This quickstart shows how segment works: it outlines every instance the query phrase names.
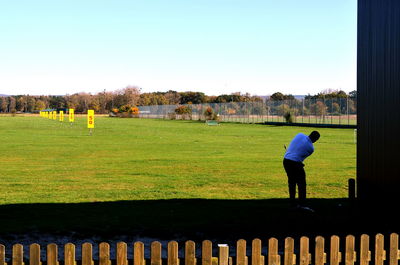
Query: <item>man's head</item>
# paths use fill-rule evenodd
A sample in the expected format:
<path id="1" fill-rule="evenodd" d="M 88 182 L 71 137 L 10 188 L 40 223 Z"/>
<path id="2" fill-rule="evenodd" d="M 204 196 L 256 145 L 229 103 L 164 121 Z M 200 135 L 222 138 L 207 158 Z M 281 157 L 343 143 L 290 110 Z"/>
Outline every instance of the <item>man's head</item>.
<path id="1" fill-rule="evenodd" d="M 312 131 L 309 136 L 309 137 L 313 144 L 314 143 L 320 138 L 320 133 L 317 131 Z"/>

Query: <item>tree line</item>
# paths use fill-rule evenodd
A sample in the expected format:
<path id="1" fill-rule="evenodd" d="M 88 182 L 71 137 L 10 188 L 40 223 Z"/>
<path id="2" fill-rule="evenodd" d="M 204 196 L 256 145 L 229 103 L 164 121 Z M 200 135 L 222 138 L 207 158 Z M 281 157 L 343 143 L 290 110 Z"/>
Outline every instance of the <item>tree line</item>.
<path id="1" fill-rule="evenodd" d="M 164 92 L 141 93 L 140 88 L 131 86 L 122 89 L 110 92 L 104 91 L 96 94 L 86 93 L 77 93 L 70 95 L 57 96 L 53 95 L 43 95 L 39 96 L 27 95 L 21 95 L 0 97 L 0 112 L 6 113 L 27 112 L 35 112 L 46 109 L 63 109 L 74 108 L 76 113 L 84 113 L 89 109 L 93 109 L 97 113 L 109 113 L 111 110 L 125 106 L 173 105 L 195 104 L 214 103 L 241 102 L 262 102 L 265 100 L 258 96 L 253 96 L 248 93 L 242 94 L 240 92 L 229 94 L 224 94 L 217 96 L 208 96 L 201 92 L 195 92 L 191 91 L 183 92 L 179 92 L 171 90 Z M 281 100 L 294 99 L 293 95 L 284 95 L 278 91 L 270 96 L 270 100 Z M 330 94 L 322 92 L 313 96 L 308 95 L 307 97 L 331 96 L 335 93 L 342 96 L 347 93 L 341 91 L 330 91 Z"/>
<path id="2" fill-rule="evenodd" d="M 356 90 L 352 91 L 347 94 L 345 91 L 341 90 L 336 90 L 328 89 L 313 95 L 308 94 L 304 97 L 306 100 L 313 99 L 320 99 L 349 98 L 355 100 L 357 96 L 357 92 Z M 270 97 L 270 100 L 276 101 L 283 100 L 295 100 L 295 96 L 291 94 L 284 94 L 280 92 L 275 92 L 277 93 L 273 93 Z"/>
<path id="3" fill-rule="evenodd" d="M 238 102 L 263 102 L 262 98 L 248 94 L 234 93 L 229 95 L 209 96 L 201 92 L 195 92 L 191 91 L 185 92 L 179 92 L 171 90 L 164 92 L 141 93 L 140 88 L 136 87 L 126 87 L 126 88 L 110 92 L 104 91 L 96 94 L 84 93 L 76 93 L 71 95 L 57 96 L 52 95 L 46 96 L 21 95 L 0 97 L 0 112 L 8 112 L 12 113 L 19 112 L 35 112 L 46 109 L 61 109 L 74 108 L 76 113 L 83 113 L 92 108 L 97 113 L 108 113 L 113 109 L 125 106 L 171 105 L 211 103 Z"/>

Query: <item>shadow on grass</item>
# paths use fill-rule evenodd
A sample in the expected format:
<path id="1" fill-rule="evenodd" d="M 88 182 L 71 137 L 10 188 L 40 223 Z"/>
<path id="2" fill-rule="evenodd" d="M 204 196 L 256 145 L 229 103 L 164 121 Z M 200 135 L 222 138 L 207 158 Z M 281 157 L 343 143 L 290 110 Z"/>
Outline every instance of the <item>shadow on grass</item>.
<path id="1" fill-rule="evenodd" d="M 194 199 L 177 199 L 173 200 L 127 201 L 84 203 L 71 204 L 69 203 L 0 205 L 0 237 L 12 234 L 42 233 L 60 235 L 73 231 L 77 235 L 84 237 L 100 237 L 109 238 L 121 235 L 130 235 L 170 240 L 178 238 L 197 239 L 220 239 L 228 240 L 277 237 L 296 236 L 306 235 L 310 236 L 335 234 L 339 235 L 383 232 L 390 232 L 397 230 L 396 218 L 391 219 L 377 214 L 365 213 L 345 199 L 308 199 L 309 205 L 315 209 L 315 213 L 294 210 L 290 210 L 288 200 L 284 199 L 252 200 L 216 200 Z"/>

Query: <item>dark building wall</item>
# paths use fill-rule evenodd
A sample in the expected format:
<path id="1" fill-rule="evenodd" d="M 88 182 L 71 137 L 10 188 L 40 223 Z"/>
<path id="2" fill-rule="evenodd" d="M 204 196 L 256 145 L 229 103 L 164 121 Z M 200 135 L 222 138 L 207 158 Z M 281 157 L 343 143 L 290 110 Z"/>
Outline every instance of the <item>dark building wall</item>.
<path id="1" fill-rule="evenodd" d="M 358 108 L 357 171 L 357 194 L 360 199 L 370 199 L 375 200 L 381 198 L 400 197 L 400 0 L 358 0 L 358 49 L 357 76 Z"/>

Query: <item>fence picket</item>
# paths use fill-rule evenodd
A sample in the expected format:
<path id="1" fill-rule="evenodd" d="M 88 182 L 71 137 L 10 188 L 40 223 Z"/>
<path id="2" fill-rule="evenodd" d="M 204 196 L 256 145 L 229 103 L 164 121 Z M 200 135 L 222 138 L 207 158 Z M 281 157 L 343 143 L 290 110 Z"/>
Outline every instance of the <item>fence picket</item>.
<path id="1" fill-rule="evenodd" d="M 395 233 L 392 233 L 390 236 L 390 242 L 389 265 L 398 265 L 399 263 L 400 256 L 399 245 L 399 235 Z"/>
<path id="2" fill-rule="evenodd" d="M 84 243 L 83 245 L 82 243 L 82 265 L 92 265 L 94 264 L 92 254 L 93 253 L 92 248 L 92 244 L 88 243 Z"/>
<path id="3" fill-rule="evenodd" d="M 117 265 L 128 265 L 127 252 L 127 244 L 124 242 L 118 242 L 117 245 L 117 250 L 116 255 L 117 253 L 116 259 Z"/>
<path id="4" fill-rule="evenodd" d="M 133 264 L 136 265 L 145 265 L 144 252 L 144 244 L 141 242 L 136 242 L 134 243 L 133 252 Z"/>
<path id="5" fill-rule="evenodd" d="M 99 244 L 99 265 L 111 265 L 110 254 L 110 246 L 108 243 L 104 242 L 103 242 Z"/>
<path id="6" fill-rule="evenodd" d="M 188 241 L 186 242 L 185 243 L 185 265 L 196 265 L 195 245 L 196 244 L 192 241 Z"/>
<path id="7" fill-rule="evenodd" d="M 208 240 L 206 240 L 202 242 L 202 265 L 212 265 L 212 242 Z"/>
<path id="8" fill-rule="evenodd" d="M 385 259 L 386 261 L 386 253 L 384 249 L 384 236 L 381 234 L 377 234 L 375 238 L 375 265 L 383 265 L 384 261 Z"/>
<path id="9" fill-rule="evenodd" d="M 23 259 L 23 246 L 20 244 L 14 244 L 12 250 L 12 265 L 22 265 L 24 264 Z"/>
<path id="10" fill-rule="evenodd" d="M 162 247 L 160 242 L 156 241 L 151 243 L 151 265 L 162 265 Z"/>
<path id="11" fill-rule="evenodd" d="M 351 235 L 348 235 L 346 238 L 346 246 L 345 261 L 345 265 L 354 265 L 355 261 L 356 261 L 355 242 L 355 237 Z"/>
<path id="12" fill-rule="evenodd" d="M 390 236 L 390 254 L 389 265 L 398 265 L 398 261 L 400 257 L 399 244 L 399 238 L 398 234 L 394 233 L 393 232 Z"/>
<path id="13" fill-rule="evenodd" d="M 261 252 L 262 244 L 260 239 L 254 239 L 252 242 L 252 253 L 251 257 L 252 261 L 251 264 L 254 265 L 263 265 L 261 259 Z"/>
<path id="14" fill-rule="evenodd" d="M 246 247 L 246 241 L 242 239 L 237 241 L 237 249 L 236 265 L 247 265 Z"/>
<path id="15" fill-rule="evenodd" d="M 362 236 L 361 234 L 360 252 L 360 265 L 368 265 L 370 260 L 371 260 L 371 253 L 369 249 L 369 236 L 365 234 L 363 234 Z"/>
<path id="16" fill-rule="evenodd" d="M 330 265 L 339 265 L 339 264 L 341 261 L 340 242 L 340 240 L 338 236 L 335 235 L 331 237 L 330 256 Z"/>
<path id="17" fill-rule="evenodd" d="M 270 238 L 268 242 L 268 265 L 280 265 L 281 263 L 280 258 L 281 258 L 279 254 L 278 253 L 278 240 L 275 238 Z"/>
<path id="18" fill-rule="evenodd" d="M 219 260 L 218 257 L 213 257 L 211 260 L 211 264 L 214 265 L 218 265 L 219 263 L 218 264 Z"/>
<path id="19" fill-rule="evenodd" d="M 294 239 L 290 237 L 289 237 L 285 239 L 285 246 L 284 261 L 284 265 L 292 265 L 296 264 L 296 256 L 294 253 Z"/>
<path id="20" fill-rule="evenodd" d="M 5 260 L 5 246 L 1 244 L 0 245 L 0 265 L 6 265 Z"/>
<path id="21" fill-rule="evenodd" d="M 219 265 L 219 258 L 217 257 L 212 257 L 212 265 Z"/>
<path id="22" fill-rule="evenodd" d="M 35 243 L 30 245 L 29 256 L 29 264 L 32 265 L 41 265 L 40 249 L 40 245 Z"/>
<path id="23" fill-rule="evenodd" d="M 58 259 L 58 246 L 56 244 L 52 243 L 47 245 L 47 254 L 46 252 L 47 265 L 57 265 L 59 264 Z"/>
<path id="24" fill-rule="evenodd" d="M 325 241 L 323 237 L 319 236 L 317 236 L 315 240 L 315 255 L 314 260 L 315 258 L 315 265 L 324 265 L 326 262 L 325 243 Z"/>
<path id="25" fill-rule="evenodd" d="M 172 241 L 168 243 L 168 265 L 179 265 L 178 248 L 178 244 L 176 241 Z"/>
<path id="26" fill-rule="evenodd" d="M 75 245 L 71 243 L 67 243 L 64 247 L 64 257 L 65 265 L 76 265 L 75 256 Z"/>
<path id="27" fill-rule="evenodd" d="M 219 245 L 219 252 L 218 265 L 227 265 L 231 264 L 231 262 L 229 256 L 229 247 L 226 245 Z"/>
<path id="28" fill-rule="evenodd" d="M 309 238 L 304 236 L 300 238 L 300 259 L 299 264 L 302 265 L 309 265 L 311 260 L 310 257 L 311 255 L 309 251 Z"/>

